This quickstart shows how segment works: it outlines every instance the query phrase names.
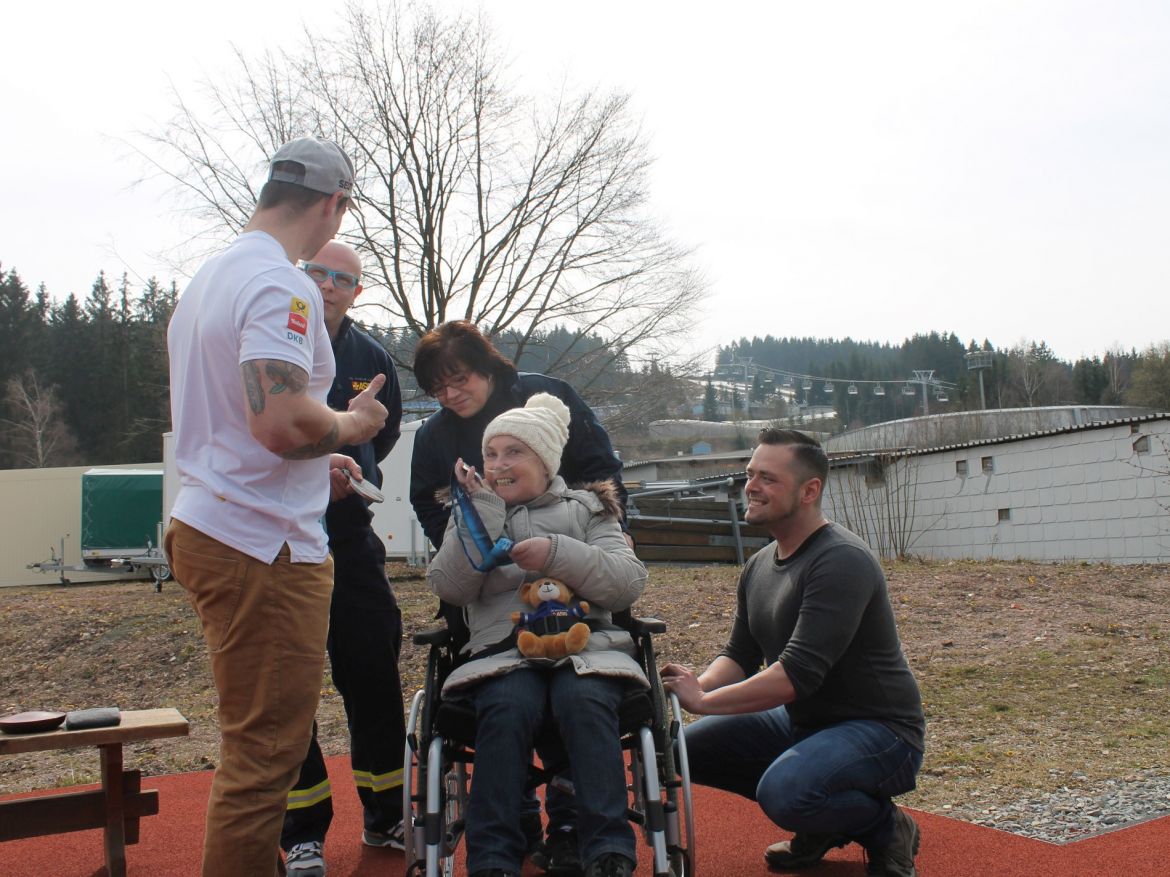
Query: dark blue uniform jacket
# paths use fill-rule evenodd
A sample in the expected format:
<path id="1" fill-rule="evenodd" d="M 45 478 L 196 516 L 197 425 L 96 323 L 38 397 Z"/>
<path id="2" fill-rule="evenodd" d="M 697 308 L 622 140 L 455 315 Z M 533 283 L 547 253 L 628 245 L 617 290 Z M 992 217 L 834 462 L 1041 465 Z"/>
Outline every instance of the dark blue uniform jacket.
<path id="1" fill-rule="evenodd" d="M 353 457 L 362 469 L 363 477 L 380 487 L 383 480 L 377 464 L 387 456 L 399 437 L 402 412 L 401 392 L 393 363 L 389 355 L 379 343 L 355 325 L 352 319 L 345 317 L 332 346 L 336 363 L 336 375 L 327 399 L 330 409 L 346 411 L 349 401 L 361 392 L 377 374 L 386 374 L 387 380 L 377 397 L 389 412 L 382 430 L 370 441 L 358 446 L 343 446 L 337 452 Z M 331 536 L 345 532 L 347 527 L 356 523 L 367 524 L 371 518 L 366 501 L 356 494 L 329 504 L 326 514 L 326 527 Z"/>

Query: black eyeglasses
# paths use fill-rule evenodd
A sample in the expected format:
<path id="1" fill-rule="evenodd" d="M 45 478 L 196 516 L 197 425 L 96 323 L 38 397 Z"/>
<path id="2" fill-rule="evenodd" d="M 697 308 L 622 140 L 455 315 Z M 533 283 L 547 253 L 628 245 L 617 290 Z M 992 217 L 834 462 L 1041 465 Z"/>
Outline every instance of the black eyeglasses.
<path id="1" fill-rule="evenodd" d="M 467 385 L 471 377 L 469 373 L 464 372 L 454 374 L 449 377 L 447 381 L 438 384 L 431 388 L 430 395 L 437 399 L 445 398 L 451 390 L 460 391 Z"/>
<path id="2" fill-rule="evenodd" d="M 347 272 L 335 271 L 317 263 L 306 263 L 303 268 L 304 272 L 309 276 L 319 285 L 324 284 L 328 279 L 332 278 L 334 285 L 338 288 L 349 289 L 354 288 L 359 284 L 360 276 Z"/>

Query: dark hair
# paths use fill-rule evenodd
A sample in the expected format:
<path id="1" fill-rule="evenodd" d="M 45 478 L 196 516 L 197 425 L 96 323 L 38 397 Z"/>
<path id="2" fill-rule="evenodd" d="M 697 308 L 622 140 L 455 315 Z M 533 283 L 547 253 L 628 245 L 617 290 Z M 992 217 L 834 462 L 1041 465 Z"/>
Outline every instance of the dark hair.
<path id="1" fill-rule="evenodd" d="M 266 210 L 281 206 L 298 211 L 304 211 L 332 196 L 290 182 L 270 180 L 262 186 L 257 207 Z M 343 210 L 348 198 L 339 202 L 338 211 Z M 286 164 L 278 161 L 277 165 Z"/>
<path id="2" fill-rule="evenodd" d="M 760 444 L 790 446 L 795 460 L 805 481 L 814 477 L 819 478 L 824 485 L 828 475 L 828 458 L 820 443 L 813 438 L 799 431 L 774 427 L 766 427 L 760 430 L 757 439 Z"/>
<path id="3" fill-rule="evenodd" d="M 473 323 L 464 319 L 444 323 L 426 333 L 416 344 L 413 363 L 415 378 L 420 388 L 432 396 L 434 388 L 444 380 L 466 368 L 485 377 L 495 378 L 497 384 L 511 384 L 517 375 L 514 365 L 498 351 Z"/>

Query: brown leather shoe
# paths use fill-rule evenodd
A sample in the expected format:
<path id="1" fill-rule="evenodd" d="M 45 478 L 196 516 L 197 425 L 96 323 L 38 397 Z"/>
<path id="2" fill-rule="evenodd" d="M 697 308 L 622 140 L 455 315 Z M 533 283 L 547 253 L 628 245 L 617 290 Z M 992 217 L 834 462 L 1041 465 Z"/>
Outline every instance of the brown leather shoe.
<path id="1" fill-rule="evenodd" d="M 879 849 L 867 849 L 867 877 L 918 877 L 914 862 L 920 846 L 920 830 L 915 822 L 903 808 L 895 808 L 895 830 L 893 839 L 887 846 Z"/>
<path id="2" fill-rule="evenodd" d="M 828 835 L 805 833 L 797 833 L 789 840 L 772 844 L 765 850 L 764 857 L 769 869 L 784 871 L 810 867 L 820 862 L 830 849 L 847 845 L 850 841 L 849 837 L 838 835 Z"/>

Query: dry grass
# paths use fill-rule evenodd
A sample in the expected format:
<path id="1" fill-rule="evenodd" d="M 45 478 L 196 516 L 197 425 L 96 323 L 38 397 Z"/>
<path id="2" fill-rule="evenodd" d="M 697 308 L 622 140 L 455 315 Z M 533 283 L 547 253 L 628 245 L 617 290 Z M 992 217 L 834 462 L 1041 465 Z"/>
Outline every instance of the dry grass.
<path id="1" fill-rule="evenodd" d="M 1083 564 L 901 562 L 886 567 L 905 649 L 922 687 L 928 721 L 928 748 L 919 790 L 905 799 L 913 806 L 963 816 L 1026 796 L 1163 766 L 1170 743 L 1170 718 L 1166 709 L 1170 669 L 1170 566 L 1113 567 Z M 172 584 L 156 595 L 147 582 L 13 589 L 0 592 L 0 653 L 6 666 L 0 690 L 0 713 L 116 704 L 126 709 L 173 705 L 193 721 L 189 738 L 141 744 L 130 759 L 151 774 L 207 768 L 217 756 L 214 698 L 198 624 L 180 588 Z M 734 607 L 735 567 L 655 567 L 639 612 L 666 619 L 670 631 L 657 643 L 661 658 L 703 667 L 724 641 Z M 0 791 L 9 792 L 95 780 L 97 764 L 89 750 L 0 759 Z M 431 626 L 434 602 L 415 571 L 389 567 L 408 632 Z M 319 715 L 324 746 L 331 753 L 346 751 L 342 705 L 327 676 Z M 413 692 L 421 678 L 423 654 L 408 641 L 402 656 L 404 688 Z"/>

